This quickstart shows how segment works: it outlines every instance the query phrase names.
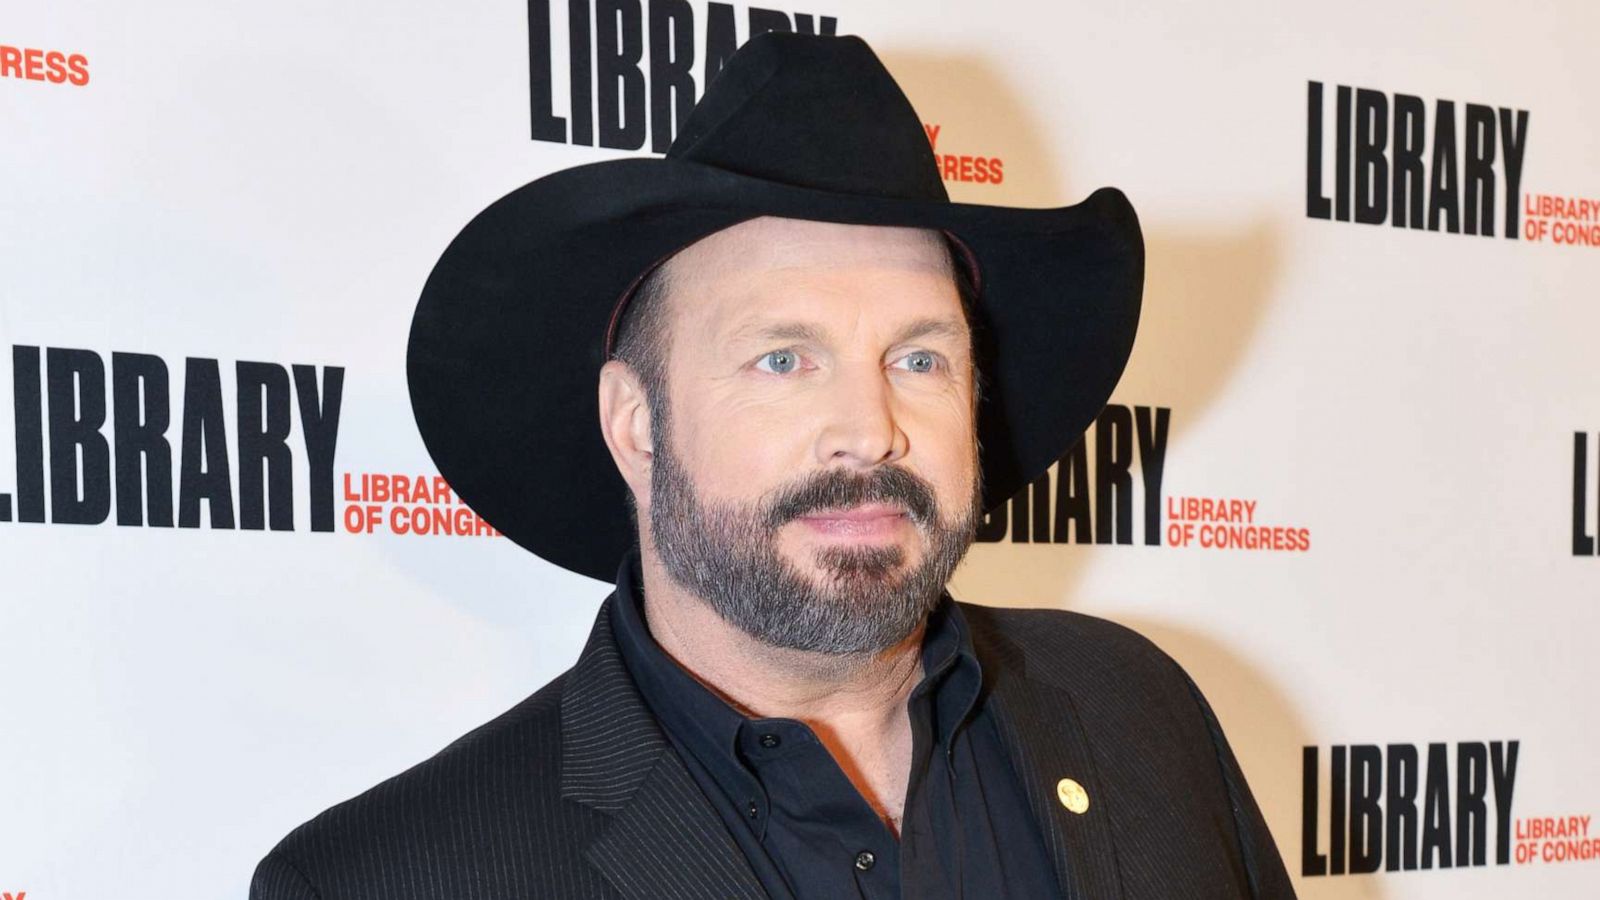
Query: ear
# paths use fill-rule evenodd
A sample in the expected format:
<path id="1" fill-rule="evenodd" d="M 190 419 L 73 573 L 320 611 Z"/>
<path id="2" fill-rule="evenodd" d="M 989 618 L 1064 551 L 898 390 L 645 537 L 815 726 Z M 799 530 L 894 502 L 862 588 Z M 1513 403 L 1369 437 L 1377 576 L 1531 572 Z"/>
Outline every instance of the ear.
<path id="1" fill-rule="evenodd" d="M 653 459 L 653 443 L 649 404 L 642 384 L 634 372 L 625 364 L 611 359 L 601 369 L 598 385 L 599 415 L 602 434 L 619 472 L 637 498 L 648 498 L 650 494 L 650 476 Z"/>

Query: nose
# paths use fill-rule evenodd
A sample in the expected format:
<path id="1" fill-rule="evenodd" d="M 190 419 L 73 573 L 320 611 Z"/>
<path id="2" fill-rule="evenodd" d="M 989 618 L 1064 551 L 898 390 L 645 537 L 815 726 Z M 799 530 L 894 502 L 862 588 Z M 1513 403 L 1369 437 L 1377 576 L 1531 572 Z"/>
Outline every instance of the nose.
<path id="1" fill-rule="evenodd" d="M 824 425 L 817 438 L 816 457 L 820 465 L 864 469 L 901 459 L 908 450 L 909 442 L 896 417 L 892 387 L 881 367 L 874 365 L 860 365 L 838 373 L 827 391 L 815 400 L 825 406 L 822 413 Z"/>

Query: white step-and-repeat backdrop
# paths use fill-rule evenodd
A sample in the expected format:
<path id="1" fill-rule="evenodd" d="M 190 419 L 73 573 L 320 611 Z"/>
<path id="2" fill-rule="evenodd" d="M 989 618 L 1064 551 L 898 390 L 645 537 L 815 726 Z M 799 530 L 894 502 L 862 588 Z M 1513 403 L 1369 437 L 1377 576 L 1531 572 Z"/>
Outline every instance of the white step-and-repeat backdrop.
<path id="1" fill-rule="evenodd" d="M 491 532 L 442 487 L 413 427 L 402 369 L 414 299 L 439 252 L 472 215 L 511 188 L 560 167 L 665 149 L 680 103 L 752 29 L 789 28 L 866 36 L 915 102 L 954 199 L 1029 207 L 1073 203 L 1104 184 L 1123 187 L 1141 214 L 1149 247 L 1145 316 L 1128 374 L 1079 449 L 992 520 L 952 587 L 964 600 L 1081 610 L 1135 626 L 1180 659 L 1214 702 L 1305 898 L 1583 898 L 1600 896 L 1600 653 L 1600 97 L 1593 60 L 1600 10 L 1594 3 L 1073 3 L 1009 0 L 972 4 L 819 0 L 771 9 L 696 0 L 543 0 L 451 3 L 19 2 L 0 19 L 0 896 L 38 900 L 242 896 L 257 858 L 298 822 L 423 758 L 532 691 L 572 663 L 607 587 L 547 565 Z"/>

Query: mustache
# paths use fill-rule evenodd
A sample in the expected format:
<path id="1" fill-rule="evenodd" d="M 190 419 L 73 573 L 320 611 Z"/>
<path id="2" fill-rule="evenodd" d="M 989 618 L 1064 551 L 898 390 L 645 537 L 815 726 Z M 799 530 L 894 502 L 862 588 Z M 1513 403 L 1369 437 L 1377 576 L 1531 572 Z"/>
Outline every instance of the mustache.
<path id="1" fill-rule="evenodd" d="M 892 465 L 885 465 L 864 474 L 857 474 L 839 469 L 830 469 L 805 478 L 790 486 L 780 489 L 768 503 L 765 518 L 768 528 L 775 529 L 801 516 L 820 510 L 847 508 L 870 503 L 895 503 L 905 509 L 912 520 L 920 526 L 926 526 L 934 520 L 938 508 L 932 488 L 925 480 L 906 469 Z"/>

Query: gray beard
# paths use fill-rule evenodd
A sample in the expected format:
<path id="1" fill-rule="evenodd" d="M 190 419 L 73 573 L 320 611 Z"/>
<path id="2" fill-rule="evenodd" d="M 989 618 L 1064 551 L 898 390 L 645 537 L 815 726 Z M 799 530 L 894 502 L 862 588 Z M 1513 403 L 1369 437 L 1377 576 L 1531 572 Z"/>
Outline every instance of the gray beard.
<path id="1" fill-rule="evenodd" d="M 946 582 L 972 543 L 979 514 L 978 485 L 954 522 L 946 522 L 927 482 L 904 468 L 887 464 L 859 474 L 833 468 L 796 480 L 751 503 L 703 504 L 691 479 L 671 450 L 664 416 L 653 415 L 656 426 L 649 529 L 656 549 L 670 578 L 709 604 L 722 618 L 758 640 L 775 647 L 839 655 L 881 652 L 902 642 L 916 630 L 938 604 Z M 777 549 L 777 531 L 786 523 L 810 511 L 853 506 L 870 502 L 899 503 L 927 540 L 927 551 L 916 565 L 903 571 L 904 554 L 900 547 L 830 547 L 817 552 L 814 559 L 825 575 L 820 583 L 794 567 Z"/>

